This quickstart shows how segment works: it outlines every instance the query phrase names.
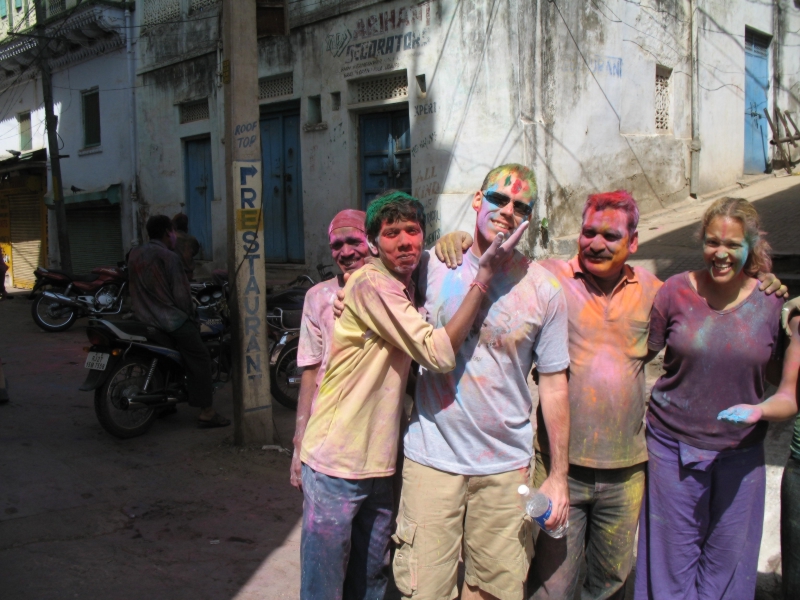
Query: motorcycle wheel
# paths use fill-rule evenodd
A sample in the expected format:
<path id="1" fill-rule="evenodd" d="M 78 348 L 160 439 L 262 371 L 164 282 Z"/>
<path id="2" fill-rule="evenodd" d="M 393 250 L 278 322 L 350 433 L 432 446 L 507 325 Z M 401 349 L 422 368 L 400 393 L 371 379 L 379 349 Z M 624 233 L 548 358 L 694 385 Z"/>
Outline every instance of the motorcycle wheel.
<path id="1" fill-rule="evenodd" d="M 289 377 L 294 377 L 299 375 L 297 364 L 297 353 L 299 340 L 295 339 L 288 344 L 282 351 L 274 367 L 271 368 L 270 377 L 270 385 L 273 398 L 282 405 L 292 410 L 296 410 L 298 401 L 299 391 L 299 387 L 289 387 Z"/>
<path id="2" fill-rule="evenodd" d="M 33 301 L 31 308 L 32 316 L 35 323 L 43 330 L 49 332 L 59 332 L 67 330 L 74 324 L 78 317 L 78 313 L 74 308 L 62 306 L 41 294 Z M 52 291 L 63 294 L 64 289 L 53 289 Z"/>
<path id="3" fill-rule="evenodd" d="M 103 385 L 95 391 L 95 412 L 100 423 L 105 430 L 116 437 L 123 439 L 131 438 L 144 434 L 150 427 L 157 417 L 157 411 L 152 408 L 137 408 L 125 409 L 121 408 L 120 399 L 125 395 L 141 392 L 149 370 L 148 360 L 132 357 L 124 360 L 114 367 L 113 371 Z M 163 386 L 160 373 L 156 371 L 150 384 L 150 389 L 157 389 Z"/>

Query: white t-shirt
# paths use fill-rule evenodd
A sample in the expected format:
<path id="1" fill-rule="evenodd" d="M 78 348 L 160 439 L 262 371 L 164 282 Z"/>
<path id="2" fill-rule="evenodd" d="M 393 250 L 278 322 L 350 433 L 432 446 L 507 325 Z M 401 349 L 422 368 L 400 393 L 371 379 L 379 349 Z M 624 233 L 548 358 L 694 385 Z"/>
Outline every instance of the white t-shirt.
<path id="1" fill-rule="evenodd" d="M 404 455 L 414 461 L 443 471 L 465 475 L 490 475 L 527 467 L 532 457 L 533 431 L 531 420 L 532 403 L 526 379 L 535 363 L 540 373 L 558 372 L 569 367 L 567 304 L 561 285 L 550 272 L 516 252 L 503 272 L 495 275 L 471 330 L 457 355 L 455 371 L 439 375 L 422 368 L 417 381 L 414 414 L 404 441 Z M 478 258 L 471 252 L 465 253 L 463 265 L 452 271 L 428 251 L 420 264 L 419 290 L 425 299 L 426 320 L 436 327 L 443 327 L 458 309 L 478 271 Z"/>

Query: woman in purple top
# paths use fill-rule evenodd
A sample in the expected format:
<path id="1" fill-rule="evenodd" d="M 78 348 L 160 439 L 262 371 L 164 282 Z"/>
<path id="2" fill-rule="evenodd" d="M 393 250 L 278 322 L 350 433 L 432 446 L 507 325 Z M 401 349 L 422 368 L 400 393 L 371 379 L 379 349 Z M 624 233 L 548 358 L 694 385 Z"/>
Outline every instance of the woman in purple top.
<path id="1" fill-rule="evenodd" d="M 655 383 L 647 416 L 648 478 L 640 522 L 635 593 L 636 600 L 686 599 L 691 600 L 750 600 L 754 597 L 765 500 L 765 473 L 763 444 L 768 420 L 785 419 L 798 410 L 793 391 L 778 394 L 763 402 L 767 373 L 780 375 L 780 322 L 781 300 L 758 290 L 757 273 L 771 270 L 770 248 L 759 229 L 759 218 L 753 206 L 743 199 L 724 198 L 714 203 L 704 215 L 701 233 L 705 269 L 679 274 L 667 280 L 654 301 L 648 347 L 654 352 L 666 347 L 665 374 Z"/>

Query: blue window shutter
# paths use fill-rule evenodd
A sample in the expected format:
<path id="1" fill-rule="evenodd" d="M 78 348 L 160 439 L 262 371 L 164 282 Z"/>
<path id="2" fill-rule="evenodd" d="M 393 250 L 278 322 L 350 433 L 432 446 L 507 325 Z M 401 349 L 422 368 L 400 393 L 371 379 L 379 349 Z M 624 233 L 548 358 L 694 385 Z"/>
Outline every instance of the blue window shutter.
<path id="1" fill-rule="evenodd" d="M 15 7 L 18 9 L 22 9 L 22 0 L 15 0 Z"/>
<path id="2" fill-rule="evenodd" d="M 8 11 L 7 0 L 0 0 L 0 18 L 6 18 L 8 13 Z"/>

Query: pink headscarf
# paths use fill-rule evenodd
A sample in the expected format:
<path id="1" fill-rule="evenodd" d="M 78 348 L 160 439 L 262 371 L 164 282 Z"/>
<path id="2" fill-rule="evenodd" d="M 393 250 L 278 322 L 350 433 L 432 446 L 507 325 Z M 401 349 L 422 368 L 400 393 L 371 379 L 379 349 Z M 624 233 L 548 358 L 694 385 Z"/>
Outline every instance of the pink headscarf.
<path id="1" fill-rule="evenodd" d="M 338 213 L 331 222 L 328 231 L 329 238 L 333 230 L 346 227 L 352 227 L 357 229 L 366 234 L 365 227 L 366 212 L 352 209 L 345 209 Z"/>

